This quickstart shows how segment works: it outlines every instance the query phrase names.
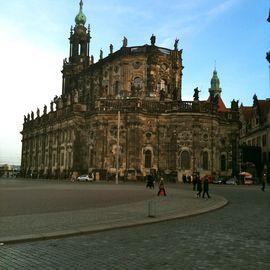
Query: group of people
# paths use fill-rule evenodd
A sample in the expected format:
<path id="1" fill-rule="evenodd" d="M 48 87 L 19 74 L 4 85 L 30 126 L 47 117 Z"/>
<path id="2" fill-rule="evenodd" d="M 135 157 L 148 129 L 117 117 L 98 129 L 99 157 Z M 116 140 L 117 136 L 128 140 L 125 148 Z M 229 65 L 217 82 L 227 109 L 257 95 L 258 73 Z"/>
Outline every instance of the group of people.
<path id="1" fill-rule="evenodd" d="M 201 179 L 200 178 L 199 176 L 195 176 L 193 179 L 192 184 L 193 182 L 193 190 L 196 191 L 197 198 L 201 198 L 200 197 L 204 198 L 207 196 L 208 199 L 212 197 L 209 194 L 209 182 L 207 176 Z M 158 182 L 159 181 L 159 188 L 157 195 L 160 196 L 166 196 L 165 186 L 164 185 L 164 181 L 162 177 L 160 177 L 160 181 L 159 180 L 159 178 L 157 175 L 150 174 L 146 176 L 146 186 L 147 188 L 154 189 L 154 186 L 156 182 Z"/>
<path id="2" fill-rule="evenodd" d="M 146 176 L 146 185 L 147 189 L 149 187 L 150 189 L 154 189 L 154 184 L 159 180 L 157 175 L 156 175 L 151 174 Z M 157 195 L 160 196 L 166 196 L 165 186 L 164 185 L 164 181 L 162 177 L 160 177 L 159 185 L 159 189 Z"/>
<path id="3" fill-rule="evenodd" d="M 202 179 L 199 178 L 201 177 L 194 177 L 193 182 L 193 190 L 196 190 L 197 192 L 197 198 L 200 198 L 202 195 L 202 198 L 206 198 L 204 197 L 207 196 L 207 198 L 211 198 L 210 194 L 209 196 L 209 182 L 207 176 L 206 176 Z"/>

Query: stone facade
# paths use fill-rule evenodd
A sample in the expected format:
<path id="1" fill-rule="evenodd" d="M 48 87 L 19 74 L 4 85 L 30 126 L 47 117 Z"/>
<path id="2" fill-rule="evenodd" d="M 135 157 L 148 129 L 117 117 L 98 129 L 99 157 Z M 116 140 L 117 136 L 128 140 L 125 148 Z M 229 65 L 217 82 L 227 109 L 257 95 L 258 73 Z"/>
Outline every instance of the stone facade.
<path id="1" fill-rule="evenodd" d="M 190 175 L 197 170 L 201 175 L 212 174 L 228 176 L 237 172 L 239 115 L 236 101 L 229 110 L 223 104 L 216 69 L 211 82 L 210 95 L 208 101 L 199 101 L 199 90 L 194 89 L 194 101 L 183 101 L 181 96 L 182 92 L 182 50 L 178 50 L 178 40 L 176 40 L 173 49 L 163 48 L 156 46 L 156 38 L 153 34 L 148 45 L 128 47 L 128 41 L 124 36 L 122 48 L 114 52 L 110 44 L 110 53 L 106 58 L 100 50 L 100 58 L 96 63 L 90 53 L 90 29 L 84 26 L 86 19 L 82 11 L 82 1 L 80 1 L 80 11 L 75 20 L 76 24 L 70 33 L 70 55 L 63 63 L 63 83 L 61 96 L 55 96 L 51 103 L 49 111 L 45 105 L 41 116 L 39 108 L 35 116 L 33 112 L 25 117 L 22 133 L 22 172 L 26 175 L 34 175 L 38 177 L 68 177 L 72 172 L 87 173 L 94 169 L 109 172 L 116 172 L 118 155 L 120 173 L 132 167 L 141 175 L 148 174 L 151 169 L 162 171 L 176 171 L 180 181 L 183 174 Z M 120 112 L 120 121 L 118 121 L 118 112 Z"/>

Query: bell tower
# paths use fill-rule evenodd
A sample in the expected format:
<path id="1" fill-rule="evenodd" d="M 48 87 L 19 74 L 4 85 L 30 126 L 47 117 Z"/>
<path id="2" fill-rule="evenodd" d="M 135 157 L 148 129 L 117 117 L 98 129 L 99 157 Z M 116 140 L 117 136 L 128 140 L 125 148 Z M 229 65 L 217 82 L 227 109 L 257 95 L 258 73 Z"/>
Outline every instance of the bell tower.
<path id="1" fill-rule="evenodd" d="M 210 96 L 214 98 L 218 98 L 220 96 L 222 89 L 220 87 L 220 81 L 218 77 L 216 69 L 213 71 L 213 75 L 211 81 L 211 87 L 209 89 Z"/>
<path id="2" fill-rule="evenodd" d="M 88 24 L 88 28 L 85 27 L 86 17 L 83 12 L 83 2 L 84 1 L 80 0 L 80 7 L 79 12 L 75 18 L 75 26 L 70 28 L 70 38 L 69 36 L 70 43 L 69 58 L 64 60 L 62 74 L 63 72 L 62 94 L 68 93 L 73 90 L 77 88 L 77 81 L 75 78 L 78 73 L 89 66 L 90 62 L 89 51 L 90 53 L 90 38 L 91 40 L 90 31 L 90 27 Z"/>

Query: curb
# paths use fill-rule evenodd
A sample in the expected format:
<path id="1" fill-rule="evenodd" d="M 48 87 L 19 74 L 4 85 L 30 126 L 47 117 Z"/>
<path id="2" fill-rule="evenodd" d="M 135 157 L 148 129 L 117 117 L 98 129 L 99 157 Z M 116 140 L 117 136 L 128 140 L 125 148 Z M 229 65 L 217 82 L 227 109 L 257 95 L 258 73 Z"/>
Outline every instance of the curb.
<path id="1" fill-rule="evenodd" d="M 227 199 L 223 197 L 215 195 L 220 198 L 217 204 L 207 208 L 197 209 L 191 212 L 187 213 L 174 213 L 167 216 L 161 217 L 146 217 L 140 220 L 135 220 L 131 222 L 125 222 L 121 221 L 118 225 L 117 223 L 107 225 L 98 225 L 82 227 L 77 229 L 70 229 L 52 232 L 31 234 L 13 237 L 2 237 L 0 240 L 0 246 L 19 243 L 55 239 L 60 239 L 65 237 L 69 237 L 85 235 L 105 231 L 120 229 L 129 228 L 138 226 L 149 225 L 157 223 L 186 218 L 192 217 L 206 213 L 212 212 L 220 209 L 224 207 L 229 203 Z"/>

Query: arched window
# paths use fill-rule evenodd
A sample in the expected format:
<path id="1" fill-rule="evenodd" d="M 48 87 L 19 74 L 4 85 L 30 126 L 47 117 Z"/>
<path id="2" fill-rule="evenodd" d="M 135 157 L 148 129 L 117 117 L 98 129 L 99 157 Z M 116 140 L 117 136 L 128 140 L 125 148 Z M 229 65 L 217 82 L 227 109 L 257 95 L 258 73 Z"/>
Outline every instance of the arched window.
<path id="1" fill-rule="evenodd" d="M 150 150 L 146 150 L 145 153 L 145 168 L 151 168 L 152 166 L 152 154 Z"/>
<path id="2" fill-rule="evenodd" d="M 190 169 L 190 156 L 188 151 L 183 151 L 181 154 L 181 162 L 180 166 L 182 170 L 185 170 Z"/>
<path id="3" fill-rule="evenodd" d="M 209 168 L 209 164 L 208 153 L 206 150 L 204 153 L 203 151 L 202 162 L 202 167 L 204 170 L 208 170 Z"/>
<path id="4" fill-rule="evenodd" d="M 226 171 L 226 157 L 223 153 L 223 155 L 221 155 L 220 160 L 220 167 L 221 171 Z"/>

